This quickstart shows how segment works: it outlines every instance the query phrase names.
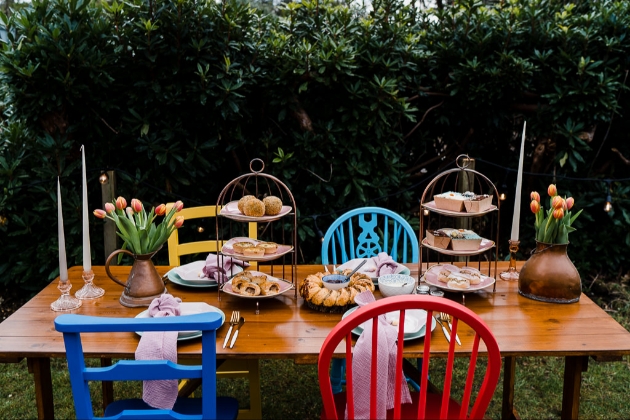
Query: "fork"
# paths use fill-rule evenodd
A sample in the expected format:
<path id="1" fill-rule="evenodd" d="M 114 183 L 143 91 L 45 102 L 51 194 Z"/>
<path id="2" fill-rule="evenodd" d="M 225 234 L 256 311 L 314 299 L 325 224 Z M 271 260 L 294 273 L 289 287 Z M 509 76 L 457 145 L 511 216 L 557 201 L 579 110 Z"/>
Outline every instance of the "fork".
<path id="1" fill-rule="evenodd" d="M 240 312 L 238 311 L 233 311 L 230 320 L 230 326 L 225 338 L 223 345 L 223 348 L 225 348 L 228 342 L 231 333 L 234 326 L 238 324 L 240 316 Z"/>
<path id="2" fill-rule="evenodd" d="M 451 331 L 451 336 L 452 334 L 452 329 L 451 318 L 449 314 L 442 312 L 441 311 L 440 316 L 441 320 L 446 323 L 448 324 L 449 328 Z M 457 334 L 455 334 L 455 337 L 457 344 L 461 346 L 461 342 Z"/>

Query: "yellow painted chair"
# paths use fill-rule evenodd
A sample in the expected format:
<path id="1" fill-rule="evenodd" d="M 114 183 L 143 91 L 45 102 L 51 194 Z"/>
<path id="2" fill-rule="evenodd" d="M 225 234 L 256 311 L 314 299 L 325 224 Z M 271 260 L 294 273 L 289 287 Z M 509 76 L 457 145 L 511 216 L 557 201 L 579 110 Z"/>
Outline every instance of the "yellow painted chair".
<path id="1" fill-rule="evenodd" d="M 250 409 L 239 409 L 238 419 L 258 419 L 262 418 L 259 363 L 258 359 L 246 360 L 226 360 L 217 370 L 217 378 L 248 378 L 249 383 Z M 175 230 L 168 239 L 169 266 L 181 266 L 180 257 L 184 255 L 202 254 L 204 259 L 209 252 L 217 252 L 217 243 L 215 239 L 210 240 L 180 243 L 178 230 Z M 215 218 L 221 207 L 213 206 L 201 206 L 182 209 L 177 215 L 183 216 L 185 220 L 185 226 L 191 219 L 204 219 Z M 181 381 L 180 386 L 180 395 L 189 394 L 199 385 L 193 381 Z M 248 238 L 257 239 L 257 223 L 248 223 Z M 250 262 L 252 269 L 257 269 L 257 262 Z M 174 203 L 167 203 L 167 212 L 171 209 Z M 219 248 L 223 245 L 223 241 L 218 241 Z M 209 224 L 214 227 L 214 222 Z"/>

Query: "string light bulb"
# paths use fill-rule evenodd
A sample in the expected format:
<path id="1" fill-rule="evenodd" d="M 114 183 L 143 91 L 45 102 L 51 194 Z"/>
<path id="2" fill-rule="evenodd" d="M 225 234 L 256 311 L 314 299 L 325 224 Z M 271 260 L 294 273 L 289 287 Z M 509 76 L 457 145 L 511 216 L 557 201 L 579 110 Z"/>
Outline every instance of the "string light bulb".
<path id="1" fill-rule="evenodd" d="M 424 216 L 429 216 L 430 211 L 428 209 L 424 209 L 423 212 Z"/>
<path id="2" fill-rule="evenodd" d="M 604 211 L 608 213 L 609 212 L 612 210 L 612 206 L 611 189 L 611 181 L 609 180 L 607 180 L 608 189 L 607 193 L 606 202 L 604 207 Z"/>
<path id="3" fill-rule="evenodd" d="M 504 201 L 507 199 L 507 196 L 505 192 L 501 192 L 499 196 L 499 200 Z"/>
<path id="4" fill-rule="evenodd" d="M 102 172 L 99 177 L 99 182 L 104 185 L 105 184 L 107 184 L 109 180 L 109 177 L 107 173 L 106 172 Z"/>
<path id="5" fill-rule="evenodd" d="M 202 233 L 204 232 L 204 228 L 201 226 L 200 225 L 197 229 L 198 233 Z"/>

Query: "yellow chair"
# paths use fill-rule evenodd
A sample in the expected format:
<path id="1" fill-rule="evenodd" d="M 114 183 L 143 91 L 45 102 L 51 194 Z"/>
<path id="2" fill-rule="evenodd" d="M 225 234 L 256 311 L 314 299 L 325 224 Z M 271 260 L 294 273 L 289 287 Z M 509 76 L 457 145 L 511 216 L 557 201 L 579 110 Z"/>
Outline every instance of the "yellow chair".
<path id="1" fill-rule="evenodd" d="M 250 409 L 239 409 L 238 419 L 258 419 L 262 418 L 259 363 L 257 359 L 245 360 L 226 360 L 217 370 L 217 378 L 248 378 L 249 383 Z M 169 238 L 167 243 L 169 255 L 169 266 L 181 266 L 180 257 L 184 255 L 199 254 L 204 254 L 204 258 L 208 252 L 217 252 L 217 240 L 211 240 L 180 243 L 178 230 L 175 230 Z M 184 208 L 177 214 L 184 217 L 186 225 L 190 219 L 215 218 L 221 207 L 213 206 L 200 206 L 198 207 Z M 199 384 L 192 381 L 183 381 L 180 385 L 180 394 L 190 394 Z M 257 239 L 257 223 L 248 223 L 248 238 Z M 257 269 L 257 262 L 251 262 L 251 269 Z M 167 213 L 171 209 L 174 203 L 167 203 Z M 223 245 L 224 241 L 218 241 L 219 247 Z M 214 222 L 209 225 L 214 226 Z"/>

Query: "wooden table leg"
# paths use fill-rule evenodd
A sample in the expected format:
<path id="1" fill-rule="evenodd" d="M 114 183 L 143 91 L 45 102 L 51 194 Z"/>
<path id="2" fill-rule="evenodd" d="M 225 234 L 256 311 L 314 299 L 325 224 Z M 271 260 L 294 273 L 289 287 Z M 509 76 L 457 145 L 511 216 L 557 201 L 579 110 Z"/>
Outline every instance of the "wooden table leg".
<path id="1" fill-rule="evenodd" d="M 52 382 L 50 366 L 50 358 L 29 358 L 27 360 L 27 365 L 30 373 L 34 374 L 36 402 L 38 415 L 38 419 L 54 419 L 54 408 L 52 390 Z"/>
<path id="2" fill-rule="evenodd" d="M 113 382 L 111 381 L 102 381 L 102 397 L 103 401 L 102 402 L 104 412 L 108 405 L 114 401 Z M 112 358 L 101 358 L 101 367 L 108 367 L 112 365 Z"/>
<path id="3" fill-rule="evenodd" d="M 516 358 L 512 356 L 510 357 L 504 357 L 504 365 L 503 367 L 504 371 L 503 388 L 502 411 L 501 418 L 505 420 L 511 420 L 519 418 L 514 409 L 514 394 L 515 376 Z"/>
<path id="4" fill-rule="evenodd" d="M 579 412 L 579 404 L 582 372 L 586 372 L 588 365 L 588 356 L 567 356 L 565 359 L 565 365 L 563 389 L 562 409 L 561 416 L 562 419 L 577 419 Z"/>

